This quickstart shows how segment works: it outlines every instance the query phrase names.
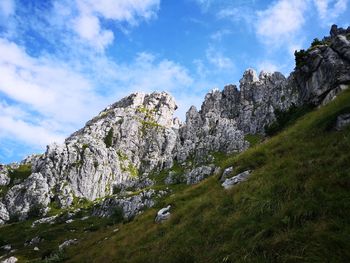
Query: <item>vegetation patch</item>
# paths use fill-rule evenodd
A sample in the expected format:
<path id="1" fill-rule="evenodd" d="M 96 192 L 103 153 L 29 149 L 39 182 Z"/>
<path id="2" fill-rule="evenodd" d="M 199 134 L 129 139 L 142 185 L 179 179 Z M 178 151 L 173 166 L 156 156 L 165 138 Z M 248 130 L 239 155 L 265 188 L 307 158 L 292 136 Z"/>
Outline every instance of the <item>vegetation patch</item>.
<path id="1" fill-rule="evenodd" d="M 310 105 L 305 105 L 300 107 L 294 106 L 290 107 L 287 111 L 275 110 L 276 121 L 275 121 L 269 125 L 265 126 L 265 131 L 266 135 L 271 136 L 272 136 L 278 133 L 287 127 L 295 123 L 297 119 L 301 117 L 312 110 L 314 106 Z"/>
<path id="2" fill-rule="evenodd" d="M 22 181 L 28 178 L 32 173 L 32 168 L 31 164 L 22 164 L 24 165 L 20 165 L 17 169 L 10 170 L 9 172 L 9 176 L 11 180 L 9 185 L 13 185 L 16 181 Z"/>
<path id="3" fill-rule="evenodd" d="M 260 134 L 247 134 L 244 139 L 249 142 L 251 148 L 252 147 L 253 147 L 257 145 L 263 141 L 264 140 L 264 136 Z"/>
<path id="4" fill-rule="evenodd" d="M 113 136 L 114 132 L 112 127 L 108 132 L 105 138 L 104 137 L 104 142 L 107 148 L 110 148 L 112 146 L 113 142 Z"/>

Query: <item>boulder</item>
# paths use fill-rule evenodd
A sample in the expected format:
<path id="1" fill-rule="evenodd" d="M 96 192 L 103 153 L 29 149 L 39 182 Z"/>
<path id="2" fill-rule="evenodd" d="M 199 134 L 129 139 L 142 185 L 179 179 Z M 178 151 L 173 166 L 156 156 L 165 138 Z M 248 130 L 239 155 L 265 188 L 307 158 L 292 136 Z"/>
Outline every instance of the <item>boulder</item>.
<path id="1" fill-rule="evenodd" d="M 245 181 L 249 179 L 248 178 L 250 175 L 251 171 L 245 171 L 233 177 L 229 178 L 226 179 L 222 184 L 222 185 L 225 189 L 229 189 L 233 187 L 235 185 Z"/>
<path id="2" fill-rule="evenodd" d="M 157 223 L 160 223 L 164 221 L 169 219 L 171 215 L 170 213 L 170 209 L 171 207 L 169 204 L 168 206 L 159 210 L 155 219 L 156 224 Z"/>
<path id="3" fill-rule="evenodd" d="M 78 240 L 76 239 L 72 239 L 64 241 L 62 244 L 60 244 L 58 248 L 59 248 L 59 251 L 61 251 L 68 247 L 69 246 L 73 245 L 78 243 Z"/>
<path id="4" fill-rule="evenodd" d="M 343 130 L 346 126 L 350 125 L 350 113 L 346 114 L 342 114 L 338 116 L 336 122 L 335 129 L 339 131 Z"/>
<path id="5" fill-rule="evenodd" d="M 16 263 L 18 260 L 16 257 L 12 256 L 11 257 L 0 262 L 3 263 Z"/>
<path id="6" fill-rule="evenodd" d="M 10 216 L 7 210 L 5 205 L 4 204 L 0 202 L 0 225 L 4 224 L 5 222 L 9 221 L 10 217 Z"/>
<path id="7" fill-rule="evenodd" d="M 194 184 L 198 183 L 211 175 L 212 175 L 215 169 L 215 166 L 213 165 L 209 165 L 211 166 L 201 166 L 194 169 L 185 175 L 187 185 L 188 184 Z"/>

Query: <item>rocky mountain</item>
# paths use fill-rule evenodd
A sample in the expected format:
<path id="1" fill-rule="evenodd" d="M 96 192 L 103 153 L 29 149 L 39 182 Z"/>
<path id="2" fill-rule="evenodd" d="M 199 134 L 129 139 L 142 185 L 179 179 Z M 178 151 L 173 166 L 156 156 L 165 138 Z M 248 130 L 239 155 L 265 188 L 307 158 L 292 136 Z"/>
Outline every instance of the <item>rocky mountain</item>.
<path id="1" fill-rule="evenodd" d="M 256 134 L 265 135 L 265 127 L 276 121 L 276 111 L 286 111 L 292 107 L 297 107 L 308 104 L 315 106 L 326 104 L 350 83 L 350 28 L 344 29 L 333 26 L 329 37 L 325 37 L 322 41 L 315 41 L 308 50 L 296 52 L 296 68 L 287 79 L 280 72 L 270 73 L 262 72 L 258 75 L 254 70 L 248 68 L 240 81 L 239 88 L 234 85 L 228 85 L 222 91 L 214 90 L 207 94 L 199 111 L 192 106 L 187 113 L 185 123 L 174 117 L 174 112 L 177 107 L 173 98 L 165 92 L 157 92 L 150 94 L 135 93 L 106 108 L 96 117 L 86 123 L 85 127 L 68 137 L 62 145 L 54 144 L 48 146 L 45 154 L 28 157 L 19 164 L 0 165 L 0 224 L 15 218 L 23 220 L 34 212 L 45 216 L 53 203 L 61 208 L 70 207 L 79 199 L 95 200 L 113 196 L 114 200 L 108 199 L 102 201 L 101 206 L 106 208 L 110 203 L 119 204 L 127 202 L 128 215 L 133 214 L 129 200 L 137 200 L 137 207 L 142 207 L 142 198 L 123 199 L 123 194 L 129 190 L 141 190 L 153 185 L 160 179 L 156 176 L 162 171 L 168 171 L 163 183 L 185 182 L 189 184 L 196 183 L 215 172 L 215 152 L 232 153 L 244 151 L 250 146 L 246 135 Z M 151 199 L 147 197 L 147 207 L 152 205 Z M 172 171 L 172 167 L 179 167 L 181 172 Z M 96 214 L 106 214 L 103 210 Z M 145 196 L 158 195 L 153 193 Z"/>

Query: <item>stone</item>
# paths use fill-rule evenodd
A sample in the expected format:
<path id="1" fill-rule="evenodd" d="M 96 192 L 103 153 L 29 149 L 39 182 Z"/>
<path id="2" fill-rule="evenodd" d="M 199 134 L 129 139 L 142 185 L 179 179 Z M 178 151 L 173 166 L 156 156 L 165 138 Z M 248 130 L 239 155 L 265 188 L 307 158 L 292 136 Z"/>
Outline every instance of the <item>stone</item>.
<path id="1" fill-rule="evenodd" d="M 60 244 L 58 248 L 59 248 L 59 251 L 61 251 L 68 247 L 69 246 L 73 245 L 78 243 L 78 240 L 76 239 L 72 239 L 64 241 L 62 244 Z"/>
<path id="2" fill-rule="evenodd" d="M 40 216 L 44 215 L 47 211 L 47 207 L 50 202 L 49 186 L 48 186 L 46 178 L 40 173 L 34 173 L 31 175 L 21 183 L 14 186 L 8 191 L 4 199 L 6 206 L 10 216 L 14 216 L 19 218 L 19 220 L 23 220 L 27 218 L 30 213 L 35 213 L 35 216 Z"/>
<path id="3" fill-rule="evenodd" d="M 65 221 L 66 224 L 69 224 L 75 221 L 72 219 L 70 219 Z"/>
<path id="4" fill-rule="evenodd" d="M 55 215 L 55 216 L 48 217 L 39 219 L 33 222 L 31 227 L 33 228 L 34 227 L 38 225 L 39 224 L 45 224 L 43 223 L 49 224 L 53 224 L 58 216 L 59 215 Z"/>
<path id="5" fill-rule="evenodd" d="M 231 178 L 227 178 L 222 184 L 222 185 L 225 189 L 229 189 L 233 187 L 235 185 L 245 181 L 249 179 L 248 178 L 250 175 L 251 171 L 245 171 Z"/>
<path id="6" fill-rule="evenodd" d="M 5 245 L 0 248 L 3 250 L 10 251 L 12 248 L 13 247 L 9 244 Z"/>
<path id="7" fill-rule="evenodd" d="M 5 205 L 1 202 L 0 203 L 0 225 L 4 224 L 5 222 L 9 221 L 10 217 L 9 212 L 7 210 Z"/>
<path id="8" fill-rule="evenodd" d="M 164 191 L 156 191 L 151 189 L 149 190 L 145 190 L 138 194 L 127 197 L 113 197 L 107 198 L 103 201 L 94 207 L 92 215 L 100 217 L 109 217 L 113 215 L 117 209 L 121 209 L 124 218 L 128 220 L 132 219 L 135 216 L 147 208 L 154 207 L 155 203 L 154 199 L 161 197 L 168 193 Z"/>
<path id="9" fill-rule="evenodd" d="M 230 168 L 226 168 L 223 173 L 220 179 L 221 182 L 224 182 L 226 178 L 227 178 L 231 175 L 233 171 L 233 167 L 228 167 Z"/>
<path id="10" fill-rule="evenodd" d="M 339 131 L 343 130 L 346 126 L 350 125 L 350 113 L 346 114 L 342 114 L 337 117 L 335 128 L 338 132 Z"/>
<path id="11" fill-rule="evenodd" d="M 38 247 L 34 247 L 33 251 L 34 250 L 35 251 L 39 251 L 40 249 Z"/>
<path id="12" fill-rule="evenodd" d="M 2 186 L 10 184 L 10 177 L 8 177 L 7 172 L 0 171 L 0 186 Z"/>
<path id="13" fill-rule="evenodd" d="M 0 262 L 3 263 L 14 263 L 18 261 L 18 259 L 16 257 L 12 256 L 11 257 Z"/>
<path id="14" fill-rule="evenodd" d="M 215 167 L 214 165 L 209 165 L 211 166 L 201 166 L 194 169 L 185 175 L 187 185 L 188 184 L 194 184 L 199 183 L 199 182 L 213 174 Z"/>
<path id="15" fill-rule="evenodd" d="M 217 89 L 210 91 L 205 97 L 200 109 L 193 106 L 187 111 L 185 123 L 173 117 L 177 106 L 172 96 L 165 92 L 155 92 L 150 94 L 134 93 L 107 107 L 97 116 L 86 123 L 84 127 L 71 135 L 61 144 L 50 144 L 44 154 L 29 156 L 20 163 L 0 165 L 0 185 L 8 185 L 9 189 L 0 202 L 0 224 L 5 224 L 11 217 L 25 220 L 33 212 L 42 217 L 48 212 L 48 204 L 53 201 L 63 208 L 71 207 L 74 199 L 103 200 L 94 212 L 98 215 L 107 216 L 117 207 L 121 207 L 127 218 L 131 218 L 154 204 L 157 194 L 149 193 L 151 197 L 144 197 L 144 189 L 153 185 L 158 180 L 151 180 L 150 176 L 171 168 L 175 164 L 180 165 L 185 172 L 180 174 L 170 172 L 165 180 L 168 184 L 183 182 L 190 184 L 197 183 L 214 173 L 213 157 L 216 152 L 231 154 L 245 151 L 250 145 L 245 139 L 248 134 L 265 135 L 265 128 L 276 120 L 276 111 L 286 111 L 292 107 L 306 105 L 320 106 L 330 102 L 350 84 L 350 43 L 346 36 L 350 33 L 350 28 L 343 29 L 333 25 L 329 36 L 323 39 L 324 44 L 306 50 L 302 63 L 287 78 L 278 72 L 269 73 L 263 71 L 258 74 L 252 69 L 247 69 L 239 82 L 239 88 L 235 85 L 226 85 L 222 91 Z M 10 182 L 8 170 L 18 168 L 20 164 L 31 164 L 33 174 L 23 181 Z M 124 195 L 129 188 L 143 193 L 133 197 Z"/>
<path id="16" fill-rule="evenodd" d="M 156 223 L 160 223 L 164 221 L 169 219 L 171 215 L 170 213 L 170 209 L 171 207 L 169 204 L 167 207 L 160 209 L 157 213 L 157 217 L 156 215 L 155 221 Z"/>

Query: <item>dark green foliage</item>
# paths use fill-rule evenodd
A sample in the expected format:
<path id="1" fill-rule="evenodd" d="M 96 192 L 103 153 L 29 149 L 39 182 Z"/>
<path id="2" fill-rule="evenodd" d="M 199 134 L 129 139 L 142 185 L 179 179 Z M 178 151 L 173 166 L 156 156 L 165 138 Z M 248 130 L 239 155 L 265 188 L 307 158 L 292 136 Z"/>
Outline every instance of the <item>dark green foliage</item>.
<path id="1" fill-rule="evenodd" d="M 296 120 L 312 110 L 313 106 L 309 105 L 305 105 L 300 107 L 294 106 L 293 106 L 286 111 L 276 110 L 275 111 L 276 121 L 275 121 L 271 124 L 267 126 L 265 126 L 265 131 L 266 135 L 271 136 L 273 136 L 287 127 L 295 123 Z"/>
<path id="2" fill-rule="evenodd" d="M 301 68 L 304 64 L 305 66 L 306 61 L 307 53 L 304 49 L 302 49 L 299 51 L 296 50 L 294 53 L 295 57 L 295 60 L 296 68 Z"/>
<path id="3" fill-rule="evenodd" d="M 23 164 L 25 165 L 20 165 L 18 168 L 13 170 L 9 172 L 9 176 L 11 180 L 10 184 L 12 185 L 14 182 L 18 180 L 21 181 L 27 178 L 31 175 L 32 171 L 31 168 L 32 168 L 30 164 Z"/>
<path id="4" fill-rule="evenodd" d="M 312 47 L 314 47 L 319 46 L 324 44 L 324 42 L 319 40 L 318 38 L 315 38 L 312 43 L 311 46 Z"/>
<path id="5" fill-rule="evenodd" d="M 123 222 L 124 218 L 124 213 L 122 208 L 120 207 L 116 207 L 113 212 L 110 218 L 111 218 L 111 219 L 114 225 L 115 224 Z"/>
<path id="6" fill-rule="evenodd" d="M 44 207 L 42 205 L 38 204 L 30 208 L 30 210 L 28 212 L 28 218 L 37 218 L 41 216 L 44 209 Z"/>
<path id="7" fill-rule="evenodd" d="M 108 133 L 104 139 L 104 142 L 107 148 L 111 147 L 113 142 L 113 132 L 114 134 L 113 128 L 111 128 Z"/>

